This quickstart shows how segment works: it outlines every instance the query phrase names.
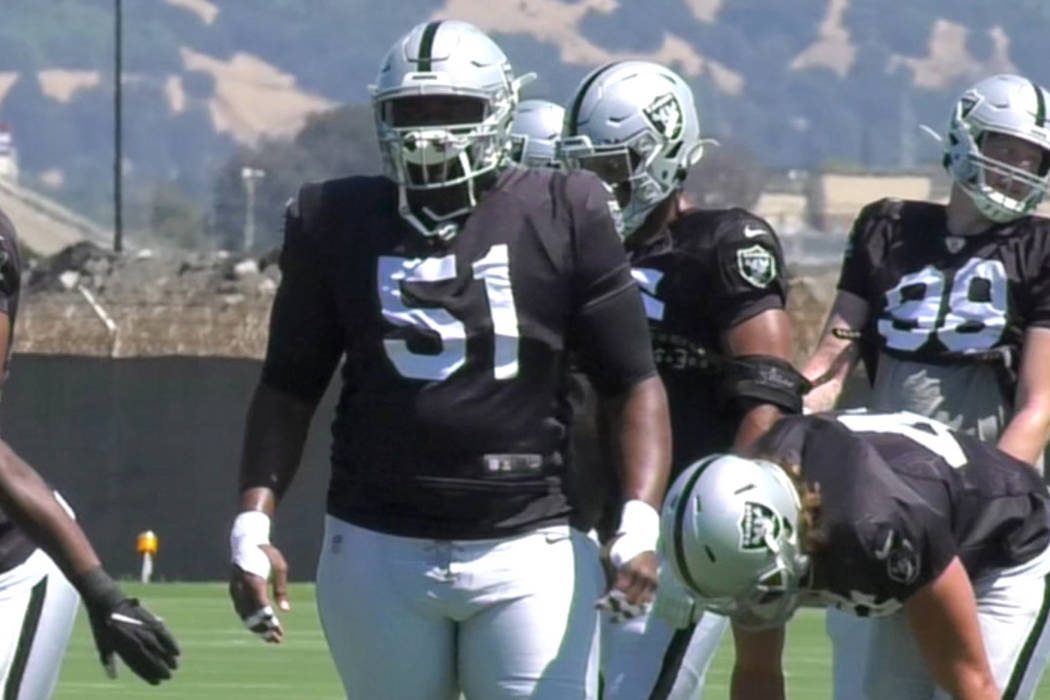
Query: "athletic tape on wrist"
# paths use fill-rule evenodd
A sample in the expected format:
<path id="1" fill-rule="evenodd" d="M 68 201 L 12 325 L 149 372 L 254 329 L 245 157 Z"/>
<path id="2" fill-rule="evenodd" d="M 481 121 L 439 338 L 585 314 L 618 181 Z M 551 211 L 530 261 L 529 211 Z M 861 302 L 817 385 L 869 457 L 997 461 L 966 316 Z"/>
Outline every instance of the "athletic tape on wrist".
<path id="1" fill-rule="evenodd" d="M 258 545 L 270 544 L 269 534 L 271 521 L 268 515 L 260 511 L 246 511 L 238 514 L 234 521 L 230 536 L 231 562 L 247 572 L 268 580 L 271 569 L 271 564 L 269 558 Z"/>
<path id="2" fill-rule="evenodd" d="M 660 521 L 659 513 L 648 503 L 635 499 L 624 504 L 617 536 L 609 550 L 609 559 L 617 570 L 624 564 L 643 552 L 656 550 L 659 535 Z"/>

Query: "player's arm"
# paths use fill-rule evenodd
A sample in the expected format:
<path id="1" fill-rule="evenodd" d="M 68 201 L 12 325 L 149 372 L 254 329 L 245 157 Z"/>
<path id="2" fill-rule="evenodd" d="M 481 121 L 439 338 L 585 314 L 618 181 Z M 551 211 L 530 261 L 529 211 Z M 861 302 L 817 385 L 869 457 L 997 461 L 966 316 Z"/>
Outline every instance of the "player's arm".
<path id="1" fill-rule="evenodd" d="M 782 659 L 785 636 L 785 631 L 783 627 L 759 631 L 746 631 L 733 626 L 735 653 L 735 659 L 732 671 L 730 694 L 731 700 L 783 700 L 785 693 Z"/>
<path id="2" fill-rule="evenodd" d="M 858 215 L 852 227 L 842 263 L 835 297 L 816 348 L 801 372 L 814 386 L 806 396 L 805 407 L 808 412 L 818 412 L 833 409 L 841 394 L 845 381 L 861 354 L 860 334 L 867 324 L 871 310 L 868 300 L 869 277 L 875 265 L 868 249 L 869 239 L 874 235 L 875 227 L 887 205 L 887 200 L 880 200 L 865 207 Z"/>
<path id="3" fill-rule="evenodd" d="M 767 222 L 747 214 L 727 217 L 715 233 L 715 256 L 708 256 L 717 265 L 705 275 L 710 286 L 705 305 L 701 310 L 718 328 L 721 356 L 729 358 L 721 364 L 718 401 L 738 419 L 734 448 L 745 449 L 774 424 L 783 413 L 800 413 L 806 381 L 792 365 L 793 347 L 791 321 L 784 309 L 787 295 L 783 256 L 778 238 Z M 711 397 L 696 397 L 698 401 Z"/>
<path id="4" fill-rule="evenodd" d="M 670 420 L 666 392 L 653 363 L 647 323 L 639 293 L 633 282 L 622 291 L 585 310 L 580 319 L 580 324 L 595 371 L 591 374 L 610 424 L 618 451 L 619 479 L 623 504 L 615 534 L 608 546 L 608 558 L 615 572 L 612 590 L 602 603 L 614 609 L 624 598 L 629 606 L 645 605 L 650 601 L 657 584 L 656 547 L 659 529 L 659 511 L 669 476 L 671 445 Z M 632 616 L 628 608 L 624 616 Z"/>
<path id="5" fill-rule="evenodd" d="M 28 535 L 31 540 L 51 556 L 71 581 L 91 570 L 100 566 L 100 561 L 90 543 L 79 526 L 57 500 L 53 491 L 35 471 L 15 454 L 6 443 L 0 442 L 0 508 Z"/>
<path id="6" fill-rule="evenodd" d="M 665 389 L 657 374 L 635 383 L 619 401 L 611 413 L 614 417 L 614 434 L 618 435 L 621 468 L 620 479 L 624 504 L 617 533 L 609 549 L 610 560 L 617 571 L 613 588 L 623 592 L 631 603 L 648 601 L 656 587 L 656 538 L 652 530 L 659 527 L 658 513 L 666 489 L 669 470 L 671 441 L 668 404 Z M 638 556 L 642 561 L 632 562 Z"/>
<path id="7" fill-rule="evenodd" d="M 956 556 L 939 576 L 919 590 L 905 602 L 905 613 L 932 678 L 953 697 L 959 700 L 998 700 L 1000 695 L 989 665 L 978 620 L 975 595 L 967 573 L 960 560 Z"/>
<path id="8" fill-rule="evenodd" d="M 998 442 L 998 448 L 1018 459 L 1034 465 L 1044 451 L 1050 431 L 1050 364 L 1047 360 L 1050 355 L 1050 328 L 1040 327 L 1030 327 L 1025 333 L 1013 414 Z"/>
<path id="9" fill-rule="evenodd" d="M 316 199 L 317 191 L 307 185 L 285 215 L 285 238 L 280 260 L 282 278 L 271 313 L 269 339 L 260 382 L 255 391 L 247 413 L 240 469 L 240 508 L 230 535 L 232 565 L 230 591 L 235 610 L 248 627 L 269 642 L 279 642 L 284 633 L 269 601 L 266 585 L 272 571 L 275 601 L 281 610 L 291 609 L 287 597 L 287 567 L 283 556 L 270 542 L 271 518 L 297 471 L 313 414 L 342 354 L 341 332 L 326 275 L 319 236 L 307 229 L 301 209 Z"/>
<path id="10" fill-rule="evenodd" d="M 790 317 L 783 309 L 768 309 L 732 327 L 723 337 L 723 344 L 729 355 L 735 358 L 746 358 L 747 367 L 741 368 L 749 372 L 750 378 L 732 382 L 730 391 L 736 392 L 738 402 L 744 408 L 734 441 L 734 450 L 741 450 L 748 447 L 777 421 L 785 411 L 794 412 L 794 404 L 801 400 L 801 384 L 795 381 L 793 388 L 790 381 L 796 373 L 791 366 L 792 356 L 792 334 Z M 769 381 L 765 387 L 760 386 L 763 377 L 769 377 L 770 372 L 782 374 L 787 381 L 783 386 Z"/>
<path id="11" fill-rule="evenodd" d="M 833 409 L 840 396 L 846 379 L 860 355 L 859 341 L 855 338 L 867 322 L 869 313 L 869 304 L 861 297 L 848 291 L 838 290 L 816 349 L 801 372 L 814 386 L 805 397 L 805 407 L 810 412 L 818 412 Z"/>
<path id="12" fill-rule="evenodd" d="M 124 595 L 119 586 L 106 572 L 85 534 L 41 477 L 5 443 L 0 442 L 0 508 L 39 546 L 53 558 L 79 593 L 87 610 L 101 661 L 111 676 L 116 676 L 114 654 L 118 654 L 133 671 L 149 683 L 156 684 L 170 677 L 177 666 L 178 646 L 164 624 L 135 600 Z"/>
<path id="13" fill-rule="evenodd" d="M 636 605 L 648 603 L 657 584 L 656 548 L 659 529 L 659 511 L 670 470 L 670 421 L 666 393 L 655 368 L 647 321 L 639 289 L 631 277 L 625 253 L 610 216 L 609 193 L 592 173 L 577 172 L 566 175 L 566 192 L 573 205 L 573 256 L 576 265 L 573 286 L 576 308 L 573 328 L 579 347 L 580 364 L 599 393 L 612 418 L 611 428 L 618 441 L 624 504 L 616 534 L 609 547 L 609 559 L 616 570 L 613 593 Z"/>
<path id="14" fill-rule="evenodd" d="M 297 472 L 310 423 L 316 404 L 282 392 L 261 382 L 256 389 L 247 413 L 240 471 L 240 505 L 231 535 L 231 550 L 235 573 L 231 580 L 230 589 L 236 611 L 251 629 L 263 624 L 262 636 L 269 641 L 279 641 L 284 632 L 274 615 L 268 620 L 266 582 L 272 573 L 274 603 L 282 610 L 290 610 L 287 589 L 287 565 L 281 552 L 270 543 L 271 522 L 279 502 Z"/>

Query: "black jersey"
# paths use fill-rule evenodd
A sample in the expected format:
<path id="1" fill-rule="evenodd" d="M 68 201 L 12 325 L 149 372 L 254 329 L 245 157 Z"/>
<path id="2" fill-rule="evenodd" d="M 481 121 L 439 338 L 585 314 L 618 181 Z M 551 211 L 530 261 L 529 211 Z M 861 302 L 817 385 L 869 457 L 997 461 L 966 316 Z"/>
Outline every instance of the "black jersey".
<path id="1" fill-rule="evenodd" d="M 0 312 L 6 315 L 12 334 L 17 314 L 21 282 L 21 267 L 15 228 L 7 216 L 0 212 Z M 35 548 L 25 535 L 15 528 L 8 518 L 0 510 L 0 572 L 8 570 L 22 563 Z M 6 378 L 13 341 L 13 335 L 9 337 L 7 355 L 2 358 L 2 375 Z"/>
<path id="2" fill-rule="evenodd" d="M 671 413 L 674 450 L 672 465 L 678 471 L 708 453 L 728 450 L 732 443 L 741 417 L 731 406 L 721 405 L 719 398 L 720 371 L 704 357 L 723 354 L 721 339 L 727 330 L 764 311 L 784 308 L 786 297 L 783 256 L 777 237 L 766 222 L 744 210 L 737 208 L 721 210 L 692 210 L 643 243 L 628 246 L 633 276 L 641 288 L 650 328 L 654 357 L 668 394 Z"/>
<path id="3" fill-rule="evenodd" d="M 837 287 L 865 299 L 871 307 L 866 335 L 884 352 L 901 358 L 933 363 L 955 361 L 997 352 L 1015 356 L 1027 327 L 1050 327 L 1050 220 L 1032 215 L 993 227 L 979 235 L 963 237 L 949 235 L 946 225 L 946 209 L 943 205 L 918 201 L 880 200 L 866 207 L 855 221 Z"/>
<path id="4" fill-rule="evenodd" d="M 288 217 L 280 263 L 283 275 L 274 306 L 263 381 L 275 389 L 316 402 L 341 357 L 345 356 L 342 391 L 334 423 L 328 513 L 361 526 L 400 535 L 455 539 L 498 537 L 569 518 L 563 484 L 569 423 L 566 352 L 574 350 L 598 388 L 617 394 L 655 373 L 647 340 L 642 304 L 612 222 L 607 191 L 593 174 L 510 169 L 486 193 L 455 236 L 446 242 L 421 236 L 398 215 L 397 188 L 386 178 L 353 177 L 305 187 Z"/>
<path id="5" fill-rule="evenodd" d="M 909 596 L 936 578 L 957 555 L 973 580 L 994 569 L 1019 565 L 1039 555 L 1050 543 L 1050 495 L 1036 470 L 967 434 L 950 431 L 945 425 L 912 413 L 876 414 L 843 412 L 784 418 L 758 442 L 759 451 L 782 461 L 800 465 L 803 480 L 819 486 L 822 501 L 821 520 L 828 544 L 813 555 L 813 580 L 810 588 L 817 600 L 864 616 L 895 612 Z"/>

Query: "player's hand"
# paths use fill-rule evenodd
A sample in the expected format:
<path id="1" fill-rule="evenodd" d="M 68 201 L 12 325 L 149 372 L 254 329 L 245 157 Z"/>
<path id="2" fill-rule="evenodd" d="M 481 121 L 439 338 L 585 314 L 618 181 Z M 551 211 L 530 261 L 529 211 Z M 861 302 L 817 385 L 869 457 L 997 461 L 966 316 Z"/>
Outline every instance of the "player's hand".
<path id="1" fill-rule="evenodd" d="M 230 578 L 229 591 L 235 610 L 247 627 L 266 641 L 272 643 L 280 643 L 283 638 L 284 632 L 268 595 L 266 578 L 246 571 L 239 566 L 233 564 Z M 258 545 L 269 560 L 270 564 L 274 604 L 280 611 L 289 611 L 291 607 L 288 597 L 287 586 L 288 567 L 285 559 L 279 550 L 271 544 Z"/>
<path id="2" fill-rule="evenodd" d="M 75 582 L 86 607 L 100 660 L 110 678 L 116 678 L 115 655 L 120 657 L 130 669 L 148 683 L 155 685 L 172 676 L 172 671 L 177 668 L 177 658 L 180 653 L 179 647 L 162 620 L 140 605 L 137 599 L 125 597 L 117 584 L 100 567 L 76 578 Z"/>
<path id="3" fill-rule="evenodd" d="M 637 605 L 647 605 L 651 603 L 658 584 L 658 560 L 655 551 L 647 551 L 639 554 L 623 564 L 616 574 L 613 588 L 622 592 L 630 603 Z"/>
<path id="4" fill-rule="evenodd" d="M 658 561 L 656 553 L 652 551 L 644 551 L 627 561 L 617 570 L 612 567 L 607 556 L 603 556 L 613 584 L 609 591 L 597 601 L 597 608 L 610 612 L 614 622 L 619 622 L 643 615 L 648 611 L 658 584 Z"/>

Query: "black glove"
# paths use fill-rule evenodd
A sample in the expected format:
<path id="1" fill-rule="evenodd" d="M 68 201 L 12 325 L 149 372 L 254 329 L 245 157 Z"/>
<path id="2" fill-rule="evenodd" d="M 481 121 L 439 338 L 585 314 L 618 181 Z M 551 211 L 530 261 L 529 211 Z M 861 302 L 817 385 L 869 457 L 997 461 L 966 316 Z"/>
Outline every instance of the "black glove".
<path id="1" fill-rule="evenodd" d="M 74 584 L 80 593 L 88 613 L 100 660 L 111 679 L 116 677 L 115 653 L 141 678 L 153 685 L 171 677 L 171 671 L 177 667 L 177 657 L 180 652 L 179 647 L 161 620 L 140 605 L 137 599 L 125 597 L 117 584 L 102 568 L 99 567 L 77 577 Z"/>

